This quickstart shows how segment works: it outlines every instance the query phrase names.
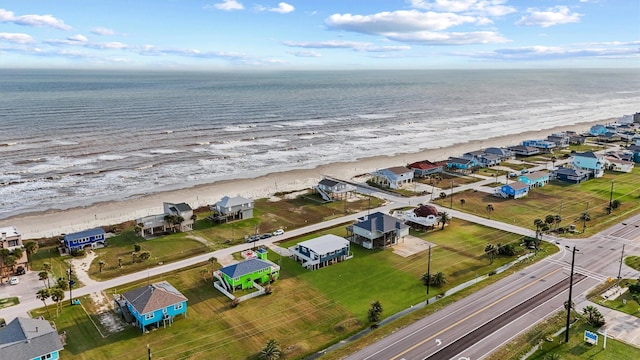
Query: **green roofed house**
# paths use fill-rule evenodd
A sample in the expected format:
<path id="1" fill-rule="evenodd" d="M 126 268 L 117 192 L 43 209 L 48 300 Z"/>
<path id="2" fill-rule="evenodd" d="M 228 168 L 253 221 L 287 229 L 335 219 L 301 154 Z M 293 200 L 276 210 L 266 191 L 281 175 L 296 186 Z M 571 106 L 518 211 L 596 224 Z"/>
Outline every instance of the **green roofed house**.
<path id="1" fill-rule="evenodd" d="M 0 359 L 15 360 L 30 360 L 43 359 L 54 360 L 59 359 L 59 352 L 64 349 L 60 336 L 55 328 L 46 320 L 17 317 L 4 328 L 0 328 Z"/>
<path id="2" fill-rule="evenodd" d="M 238 289 L 246 290 L 254 287 L 254 281 L 262 284 L 267 283 L 279 277 L 279 273 L 280 267 L 267 259 L 267 249 L 261 248 L 255 251 L 250 250 L 242 254 L 248 258 L 233 265 L 227 266 L 214 272 L 214 275 L 226 291 L 233 292 Z"/>

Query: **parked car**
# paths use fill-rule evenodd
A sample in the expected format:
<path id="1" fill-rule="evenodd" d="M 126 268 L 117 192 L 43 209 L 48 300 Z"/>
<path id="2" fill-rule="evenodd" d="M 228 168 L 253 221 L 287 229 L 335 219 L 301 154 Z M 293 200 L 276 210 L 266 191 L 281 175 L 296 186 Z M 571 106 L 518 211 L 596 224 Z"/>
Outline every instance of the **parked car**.
<path id="1" fill-rule="evenodd" d="M 260 236 L 258 235 L 253 235 L 248 238 L 247 239 L 247 243 L 256 241 L 260 239 Z"/>
<path id="2" fill-rule="evenodd" d="M 22 266 L 18 266 L 16 269 L 16 275 L 24 275 L 26 272 L 24 267 Z"/>
<path id="3" fill-rule="evenodd" d="M 19 278 L 15 276 L 13 277 L 11 277 L 9 283 L 12 285 L 17 285 L 19 282 Z"/>
<path id="4" fill-rule="evenodd" d="M 269 238 L 273 235 L 270 233 L 264 233 L 266 234 L 262 234 L 260 237 L 260 239 L 264 239 Z"/>
<path id="5" fill-rule="evenodd" d="M 283 229 L 279 229 L 273 232 L 273 236 L 283 235 L 284 234 L 284 230 Z"/>

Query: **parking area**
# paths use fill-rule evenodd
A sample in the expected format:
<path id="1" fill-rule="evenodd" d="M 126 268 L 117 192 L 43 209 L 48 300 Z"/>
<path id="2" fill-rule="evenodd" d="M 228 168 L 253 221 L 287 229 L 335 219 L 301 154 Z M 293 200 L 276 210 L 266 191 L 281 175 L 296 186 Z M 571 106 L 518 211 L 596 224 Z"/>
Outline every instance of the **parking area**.
<path id="1" fill-rule="evenodd" d="M 38 290 L 44 287 L 43 281 L 38 280 L 38 272 L 34 271 L 28 271 L 26 274 L 18 276 L 19 283 L 15 285 L 11 285 L 8 278 L 3 279 L 2 283 L 0 286 L 0 298 L 17 297 L 22 301 L 23 298 L 34 298 Z"/>

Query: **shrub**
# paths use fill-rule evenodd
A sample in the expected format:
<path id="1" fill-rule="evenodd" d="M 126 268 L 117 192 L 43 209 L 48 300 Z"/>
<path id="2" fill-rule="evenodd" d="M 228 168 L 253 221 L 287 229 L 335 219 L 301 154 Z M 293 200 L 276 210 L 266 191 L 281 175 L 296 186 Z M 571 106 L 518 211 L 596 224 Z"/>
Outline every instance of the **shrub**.
<path id="1" fill-rule="evenodd" d="M 137 244 L 134 244 L 134 252 L 140 252 L 141 250 L 141 246 Z"/>
<path id="2" fill-rule="evenodd" d="M 75 257 L 85 256 L 85 251 L 82 249 L 75 249 L 71 251 L 71 255 Z"/>

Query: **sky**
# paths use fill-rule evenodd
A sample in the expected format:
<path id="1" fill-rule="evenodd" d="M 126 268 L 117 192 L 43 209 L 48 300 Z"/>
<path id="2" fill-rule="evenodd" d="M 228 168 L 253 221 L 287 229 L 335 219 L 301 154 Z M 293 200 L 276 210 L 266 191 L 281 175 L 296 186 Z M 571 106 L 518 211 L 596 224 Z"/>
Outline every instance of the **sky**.
<path id="1" fill-rule="evenodd" d="M 640 68 L 640 0 L 289 0 L 285 2 L 262 0 L 48 0 L 1 0 L 0 5 L 0 68 L 37 68 L 187 70 L 436 69 L 534 68 Z"/>

